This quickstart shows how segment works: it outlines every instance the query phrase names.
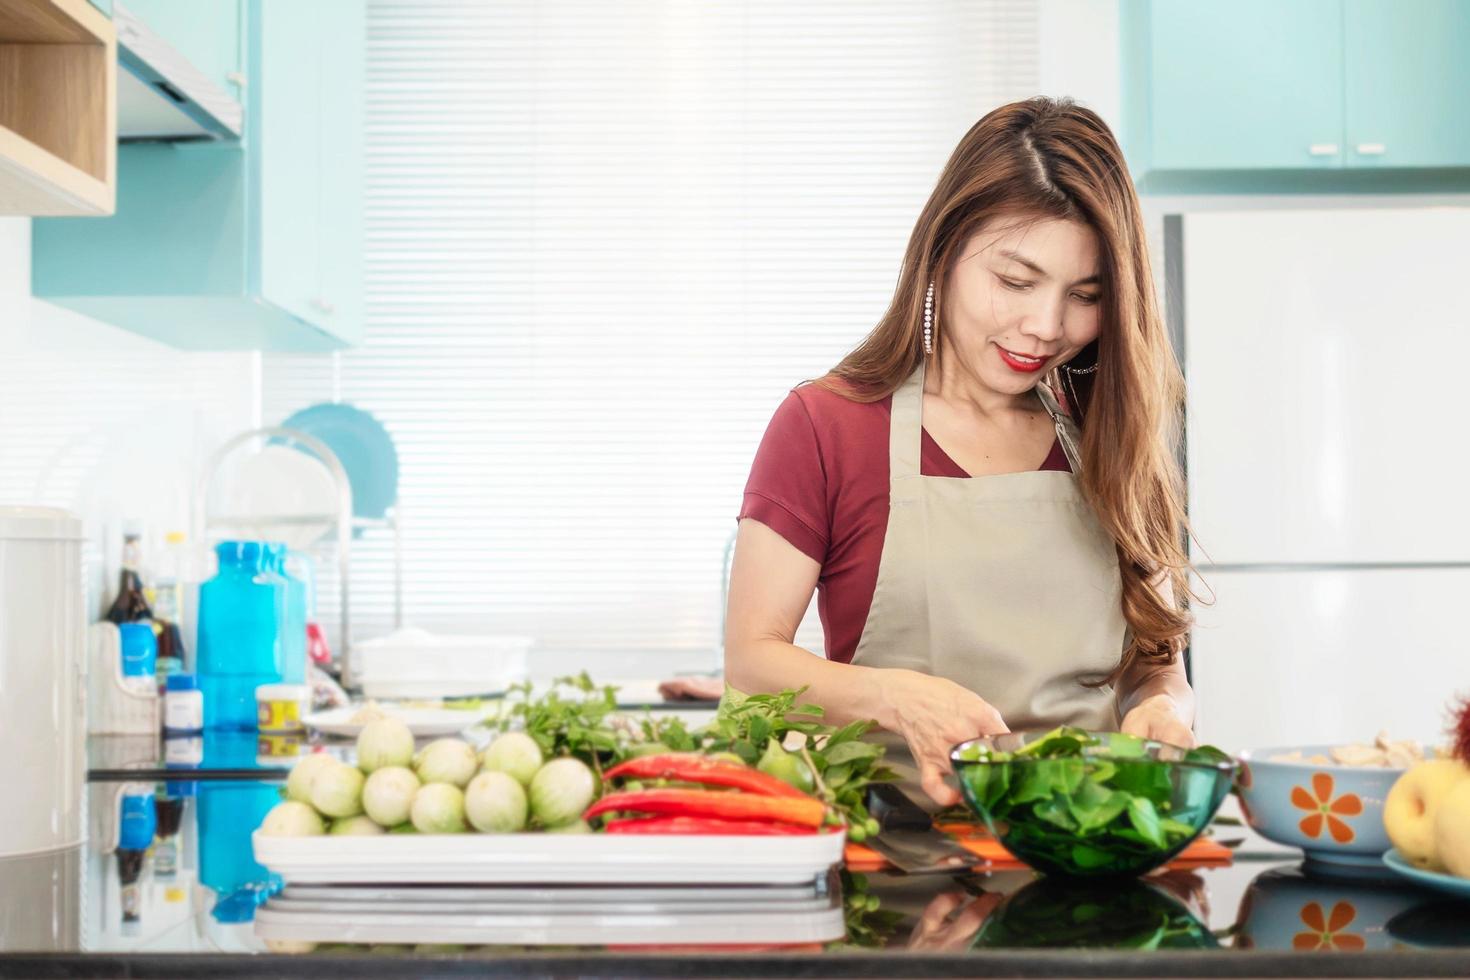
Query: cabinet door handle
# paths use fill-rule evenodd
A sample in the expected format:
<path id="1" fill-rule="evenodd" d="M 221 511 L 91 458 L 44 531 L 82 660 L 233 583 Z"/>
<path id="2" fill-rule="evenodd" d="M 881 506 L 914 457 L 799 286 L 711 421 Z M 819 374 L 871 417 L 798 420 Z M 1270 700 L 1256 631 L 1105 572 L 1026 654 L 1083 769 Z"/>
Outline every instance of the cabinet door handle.
<path id="1" fill-rule="evenodd" d="M 1385 144 L 1379 143 L 1361 143 L 1356 146 L 1356 152 L 1361 155 L 1382 155 L 1386 153 L 1386 148 Z"/>
<path id="2" fill-rule="evenodd" d="M 1313 156 L 1329 156 L 1336 155 L 1339 151 L 1339 146 L 1335 143 L 1316 143 L 1309 146 L 1309 154 Z"/>
<path id="3" fill-rule="evenodd" d="M 330 314 L 334 312 L 335 308 L 333 304 L 320 297 L 314 297 L 310 302 L 313 307 L 324 314 Z"/>

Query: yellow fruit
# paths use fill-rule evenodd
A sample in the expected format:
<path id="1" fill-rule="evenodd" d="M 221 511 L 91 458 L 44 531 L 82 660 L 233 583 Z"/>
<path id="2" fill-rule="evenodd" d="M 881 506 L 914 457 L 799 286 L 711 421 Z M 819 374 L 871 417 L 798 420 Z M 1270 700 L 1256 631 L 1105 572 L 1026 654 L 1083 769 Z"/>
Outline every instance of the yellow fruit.
<path id="1" fill-rule="evenodd" d="M 1384 803 L 1384 823 L 1386 832 L 1394 845 L 1407 860 L 1419 867 L 1431 870 L 1444 869 L 1436 842 L 1435 823 L 1436 813 L 1445 798 L 1456 785 L 1470 776 L 1470 768 L 1453 759 L 1436 759 L 1419 763 L 1407 771 L 1394 783 Z"/>
<path id="2" fill-rule="evenodd" d="M 1441 800 L 1434 820 L 1435 838 L 1439 859 L 1449 873 L 1462 878 L 1470 878 L 1470 778 L 1459 780 Z"/>

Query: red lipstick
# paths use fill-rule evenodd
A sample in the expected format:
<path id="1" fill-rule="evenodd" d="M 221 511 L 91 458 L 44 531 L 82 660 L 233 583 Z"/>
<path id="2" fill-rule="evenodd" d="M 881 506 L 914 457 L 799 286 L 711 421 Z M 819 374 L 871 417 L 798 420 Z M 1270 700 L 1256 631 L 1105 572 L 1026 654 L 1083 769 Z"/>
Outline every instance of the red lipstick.
<path id="1" fill-rule="evenodd" d="M 1021 373 L 1033 373 L 1042 369 L 1046 364 L 1049 358 L 1041 357 L 1033 360 L 1023 359 L 996 344 L 1000 359 L 1011 369 Z"/>

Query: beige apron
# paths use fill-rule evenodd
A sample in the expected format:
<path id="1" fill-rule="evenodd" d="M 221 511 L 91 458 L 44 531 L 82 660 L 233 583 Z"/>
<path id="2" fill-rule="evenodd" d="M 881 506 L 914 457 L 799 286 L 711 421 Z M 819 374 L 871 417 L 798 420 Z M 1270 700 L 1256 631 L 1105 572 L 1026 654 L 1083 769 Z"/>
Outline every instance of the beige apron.
<path id="1" fill-rule="evenodd" d="M 966 478 L 920 476 L 924 368 L 923 364 L 893 395 L 890 428 L 890 511 L 875 593 L 853 663 L 876 668 L 907 668 L 951 680 L 973 691 L 995 707 L 1012 731 L 1069 724 L 1096 729 L 1116 729 L 1118 721 L 1112 688 L 1084 688 L 1081 680 L 1098 680 L 1116 667 L 1129 635 L 1121 607 L 1121 586 L 1115 547 L 1084 498 L 1072 471 L 1031 471 Z M 932 810 L 935 805 L 920 787 L 911 753 L 898 733 L 876 732 L 869 736 L 887 745 L 889 765 L 901 775 L 901 785 L 915 801 Z M 1073 471 L 1079 473 L 1077 428 L 1042 384 L 1035 389 L 1052 419 Z"/>

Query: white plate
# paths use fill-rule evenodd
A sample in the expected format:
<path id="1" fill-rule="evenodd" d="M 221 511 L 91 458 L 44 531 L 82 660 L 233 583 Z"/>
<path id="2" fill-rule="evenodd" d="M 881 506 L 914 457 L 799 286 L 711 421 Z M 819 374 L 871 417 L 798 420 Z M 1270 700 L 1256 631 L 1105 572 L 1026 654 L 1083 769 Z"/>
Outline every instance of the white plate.
<path id="1" fill-rule="evenodd" d="M 500 702 L 488 702 L 474 709 L 412 708 L 379 705 L 384 712 L 405 722 L 416 737 L 438 737 L 455 735 L 489 718 L 495 717 Z M 312 713 L 303 720 L 307 727 L 327 734 L 355 738 L 365 726 L 350 720 L 363 706 L 358 705 Z"/>
<path id="2" fill-rule="evenodd" d="M 255 860 L 291 884 L 520 884 L 795 884 L 815 881 L 843 860 L 844 832 L 794 836 L 679 836 L 540 833 L 282 837 L 267 836 L 252 834 Z"/>

